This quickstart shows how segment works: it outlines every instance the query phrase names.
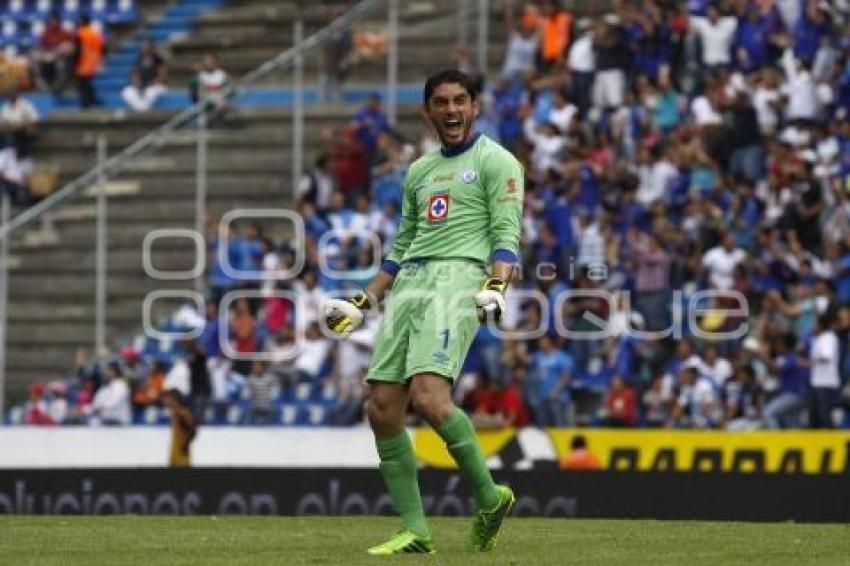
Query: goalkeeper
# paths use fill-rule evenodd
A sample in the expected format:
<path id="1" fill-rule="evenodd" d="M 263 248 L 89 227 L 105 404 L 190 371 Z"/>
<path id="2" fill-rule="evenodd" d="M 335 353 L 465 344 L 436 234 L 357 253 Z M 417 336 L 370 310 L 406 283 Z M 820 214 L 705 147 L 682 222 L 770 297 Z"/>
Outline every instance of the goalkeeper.
<path id="1" fill-rule="evenodd" d="M 417 479 L 417 463 L 411 442 L 404 426 L 408 403 L 438 432 L 473 490 L 476 508 L 471 540 L 472 549 L 485 552 L 494 548 L 503 520 L 516 500 L 510 488 L 494 484 L 469 418 L 453 404 L 451 391 L 480 322 L 496 323 L 505 308 L 504 292 L 517 258 L 523 202 L 523 170 L 515 158 L 498 144 L 472 129 L 481 106 L 474 82 L 461 71 L 449 70 L 430 76 L 424 87 L 424 111 L 439 135 L 443 148 L 419 158 L 410 168 L 404 184 L 401 223 L 390 253 L 365 291 L 348 300 L 334 299 L 325 303 L 324 316 L 329 328 L 343 339 L 361 325 L 366 311 L 373 309 L 392 286 L 367 377 L 370 387 L 368 417 L 375 436 L 381 471 L 392 500 L 403 521 L 403 527 L 387 541 L 367 550 L 374 555 L 435 552 L 435 546 L 423 510 Z"/>

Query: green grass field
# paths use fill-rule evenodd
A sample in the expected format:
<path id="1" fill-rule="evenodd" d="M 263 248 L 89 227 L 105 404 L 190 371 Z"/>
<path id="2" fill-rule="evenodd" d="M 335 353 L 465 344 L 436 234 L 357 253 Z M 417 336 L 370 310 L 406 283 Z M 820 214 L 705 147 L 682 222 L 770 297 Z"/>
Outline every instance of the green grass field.
<path id="1" fill-rule="evenodd" d="M 845 565 L 850 563 L 850 526 L 824 525 L 543 519 L 509 519 L 497 550 L 489 554 L 473 554 L 465 549 L 469 519 L 439 518 L 432 521 L 439 552 L 433 556 L 404 556 L 386 559 L 369 557 L 364 549 L 392 532 L 398 523 L 392 518 L 350 517 L 298 518 L 259 517 L 247 518 L 213 517 L 65 517 L 0 517 L 0 564 L 11 566 L 43 566 L 204 565 L 389 564 L 478 565 L 491 564 L 643 566 L 752 565 Z"/>

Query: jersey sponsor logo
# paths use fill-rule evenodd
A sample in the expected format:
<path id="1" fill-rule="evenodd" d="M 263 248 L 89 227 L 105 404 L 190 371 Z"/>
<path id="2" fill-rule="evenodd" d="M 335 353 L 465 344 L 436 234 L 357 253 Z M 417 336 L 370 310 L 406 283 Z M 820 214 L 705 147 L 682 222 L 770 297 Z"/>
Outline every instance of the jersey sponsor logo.
<path id="1" fill-rule="evenodd" d="M 448 217 L 449 208 L 451 199 L 447 193 L 439 193 L 439 194 L 430 195 L 428 205 L 428 221 L 433 223 L 444 222 Z"/>
<path id="2" fill-rule="evenodd" d="M 474 183 L 478 176 L 475 170 L 470 169 L 462 172 L 460 176 L 463 182 L 469 184 Z"/>
<path id="3" fill-rule="evenodd" d="M 442 182 L 451 181 L 454 177 L 454 173 L 450 174 L 438 175 L 433 178 L 433 182 L 437 183 Z"/>

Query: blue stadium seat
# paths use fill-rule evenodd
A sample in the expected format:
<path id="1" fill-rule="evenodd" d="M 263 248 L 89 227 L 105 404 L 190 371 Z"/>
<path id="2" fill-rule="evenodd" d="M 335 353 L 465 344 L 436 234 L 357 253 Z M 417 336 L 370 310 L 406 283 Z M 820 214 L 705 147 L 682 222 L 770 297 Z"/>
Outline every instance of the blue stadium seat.
<path id="1" fill-rule="evenodd" d="M 280 423 L 287 426 L 295 425 L 299 414 L 299 409 L 297 405 L 289 404 L 285 403 L 280 406 Z"/>
<path id="2" fill-rule="evenodd" d="M 312 426 L 319 426 L 326 423 L 327 413 L 325 407 L 320 404 L 310 404 L 307 406 L 308 424 Z"/>
<path id="3" fill-rule="evenodd" d="M 134 0 L 109 0 L 106 12 L 106 20 L 111 24 L 128 24 L 136 22 L 139 18 L 139 12 L 137 4 Z"/>

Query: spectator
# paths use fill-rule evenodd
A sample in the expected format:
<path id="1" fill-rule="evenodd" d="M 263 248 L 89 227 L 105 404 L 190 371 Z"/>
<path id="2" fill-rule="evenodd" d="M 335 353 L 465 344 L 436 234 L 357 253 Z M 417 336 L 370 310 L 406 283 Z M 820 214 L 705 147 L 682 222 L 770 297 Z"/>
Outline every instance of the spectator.
<path id="1" fill-rule="evenodd" d="M 624 101 L 627 60 L 628 55 L 620 19 L 617 15 L 612 13 L 605 16 L 602 24 L 597 27 L 593 38 L 595 53 L 596 70 L 594 88 L 594 103 L 599 109 L 608 110 L 615 109 L 621 106 Z"/>
<path id="2" fill-rule="evenodd" d="M 124 88 L 121 93 L 122 99 L 127 107 L 134 112 L 146 112 L 155 107 L 157 101 L 166 90 L 164 86 L 158 82 L 144 84 L 140 71 L 134 70 L 131 76 L 131 83 Z"/>
<path id="3" fill-rule="evenodd" d="M 571 81 L 573 94 L 580 116 L 584 117 L 594 101 L 592 95 L 595 67 L 595 57 L 593 47 L 593 24 L 589 18 L 581 18 L 577 23 L 577 30 L 578 36 L 569 49 L 568 64 L 571 75 Z"/>
<path id="4" fill-rule="evenodd" d="M 77 81 L 81 107 L 85 109 L 100 104 L 94 86 L 94 78 L 101 72 L 106 46 L 104 39 L 100 31 L 93 25 L 88 15 L 82 15 L 76 34 L 76 63 L 75 74 Z"/>
<path id="5" fill-rule="evenodd" d="M 681 369 L 678 376 L 676 400 L 668 423 L 668 427 L 685 428 L 709 428 L 718 425 L 720 408 L 714 386 L 710 379 L 702 375 L 696 365 L 688 365 Z"/>
<path id="6" fill-rule="evenodd" d="M 526 408 L 522 401 L 521 394 L 513 381 L 506 383 L 497 378 L 490 378 L 484 374 L 480 374 L 481 385 L 475 395 L 472 421 L 476 429 L 482 430 L 525 427 L 531 422 Z"/>
<path id="7" fill-rule="evenodd" d="M 190 97 L 193 103 L 201 103 L 209 115 L 208 123 L 209 127 L 216 127 L 223 123 L 231 109 L 231 103 L 236 93 L 228 74 L 223 68 L 218 58 L 215 54 L 208 53 L 203 56 L 199 71 L 190 79 L 189 86 Z"/>
<path id="8" fill-rule="evenodd" d="M 580 434 L 574 436 L 571 441 L 569 454 L 559 461 L 559 468 L 564 471 L 588 471 L 601 470 L 602 466 L 598 459 L 589 450 L 587 441 L 585 436 Z"/>
<path id="9" fill-rule="evenodd" d="M 574 366 L 572 358 L 567 354 L 557 348 L 555 340 L 549 335 L 541 337 L 538 341 L 538 352 L 533 355 L 533 371 L 527 394 L 529 404 L 535 424 L 540 427 L 552 426 L 559 427 L 567 426 L 573 421 L 569 413 L 571 402 L 569 390 L 569 386 Z"/>
<path id="10" fill-rule="evenodd" d="M 132 403 L 134 407 L 141 408 L 160 405 L 161 401 L 161 397 L 164 387 L 166 376 L 166 365 L 161 361 L 156 361 L 153 364 L 150 372 L 144 380 L 134 389 L 132 397 Z"/>
<path id="11" fill-rule="evenodd" d="M 832 327 L 833 323 L 830 315 L 821 315 L 817 320 L 811 351 L 811 383 L 809 407 L 810 411 L 810 427 L 815 428 L 833 428 L 832 410 L 837 405 L 839 390 L 842 384 L 842 380 L 839 371 L 839 357 L 840 351 L 837 337 Z"/>
<path id="12" fill-rule="evenodd" d="M 197 422 L 188 403 L 188 399 L 191 392 L 191 372 L 189 366 L 184 358 L 180 357 L 174 362 L 165 379 L 162 397 L 162 402 L 169 414 L 171 425 L 171 440 L 169 466 L 181 468 L 189 467 L 191 463 L 190 452 L 191 444 L 197 433 Z"/>
<path id="13" fill-rule="evenodd" d="M 616 375 L 612 380 L 610 390 L 608 394 L 606 402 L 607 416 L 605 420 L 605 426 L 614 427 L 634 427 L 637 423 L 637 397 L 635 391 L 628 386 L 622 376 Z"/>
<path id="14" fill-rule="evenodd" d="M 308 326 L 296 360 L 294 366 L 298 376 L 301 381 L 315 382 L 319 378 L 326 363 L 332 347 L 332 342 L 323 335 L 318 322 L 311 322 Z"/>
<path id="15" fill-rule="evenodd" d="M 500 76 L 511 83 L 521 82 L 526 76 L 534 72 L 540 39 L 537 32 L 536 17 L 528 18 L 523 17 L 519 22 L 514 23 L 515 10 L 513 0 L 509 0 L 504 9 L 505 27 L 508 37 L 503 65 Z"/>
<path id="16" fill-rule="evenodd" d="M 31 425 L 54 425 L 58 423 L 50 416 L 48 409 L 48 403 L 44 397 L 45 389 L 43 382 L 35 382 L 30 386 L 29 393 L 29 401 L 26 406 L 26 424 Z"/>
<path id="17" fill-rule="evenodd" d="M 354 36 L 350 27 L 346 27 L 335 32 L 324 45 L 323 50 L 322 97 L 324 103 L 337 103 L 342 102 L 342 88 L 357 60 L 357 54 L 354 48 Z M 327 6 L 327 19 L 328 25 L 342 14 L 341 6 Z"/>
<path id="18" fill-rule="evenodd" d="M 725 405 L 724 429 L 731 431 L 745 431 L 758 429 L 762 423 L 759 417 L 759 410 L 761 403 L 761 393 L 755 378 L 755 374 L 751 367 L 743 365 L 736 368 L 734 375 L 726 381 L 723 390 Z"/>
<path id="19" fill-rule="evenodd" d="M 162 85 L 166 82 L 167 70 L 164 58 L 160 54 L 157 49 L 156 44 L 151 40 L 146 40 L 142 45 L 140 53 L 133 70 L 134 74 L 138 73 L 141 84 L 144 89 L 153 85 Z"/>
<path id="20" fill-rule="evenodd" d="M 12 90 L 9 95 L 8 99 L 0 109 L 0 123 L 7 141 L 6 146 L 15 147 L 20 154 L 27 156 L 30 152 L 31 144 L 36 132 L 40 117 L 34 105 L 20 94 L 17 90 Z"/>
<path id="21" fill-rule="evenodd" d="M 47 386 L 47 390 L 51 398 L 47 401 L 47 414 L 54 423 L 59 424 L 65 424 L 69 421 L 70 415 L 70 405 L 68 401 L 68 388 L 65 382 L 60 380 L 50 382 Z"/>
<path id="22" fill-rule="evenodd" d="M 390 125 L 388 119 L 381 106 L 381 100 L 378 93 L 373 92 L 368 94 L 366 103 L 363 108 L 356 112 L 352 119 L 353 123 L 356 127 L 357 135 L 358 139 L 365 149 L 367 155 L 371 158 L 376 150 L 378 137 L 381 133 L 390 130 Z"/>
<path id="23" fill-rule="evenodd" d="M 629 235 L 632 253 L 637 264 L 635 287 L 636 293 L 634 305 L 643 317 L 648 331 L 658 331 L 668 328 L 669 315 L 670 287 L 670 273 L 672 258 L 662 246 L 657 236 L 652 234 L 642 236 L 633 230 Z"/>
<path id="24" fill-rule="evenodd" d="M 95 394 L 90 407 L 90 423 L 104 425 L 129 425 L 131 421 L 130 390 L 125 378 L 121 373 L 121 364 L 117 359 L 108 363 L 104 372 L 105 381 Z"/>
<path id="25" fill-rule="evenodd" d="M 329 156 L 323 153 L 316 160 L 315 167 L 303 175 L 299 183 L 297 191 L 299 200 L 308 202 L 315 207 L 317 211 L 323 214 L 329 209 L 331 202 L 331 196 L 335 190 L 335 180 L 333 174 L 332 163 Z"/>
<path id="26" fill-rule="evenodd" d="M 197 423 L 204 423 L 205 419 L 206 409 L 210 401 L 212 391 L 208 365 L 208 358 L 197 340 L 188 340 L 183 343 L 183 348 L 186 353 L 186 361 L 188 365 L 190 374 L 190 393 L 188 404 Z"/>
<path id="27" fill-rule="evenodd" d="M 31 200 L 29 187 L 34 165 L 32 160 L 27 153 L 21 151 L 21 149 L 13 145 L 0 151 L 0 193 L 8 193 L 15 204 L 28 205 Z"/>
<path id="28" fill-rule="evenodd" d="M 572 23 L 573 19 L 570 13 L 559 8 L 557 0 L 544 0 L 540 6 L 540 50 L 539 54 L 540 62 L 539 69 L 544 72 L 553 68 L 566 54 L 566 50 L 571 41 Z"/>
<path id="29" fill-rule="evenodd" d="M 739 20 L 731 16 L 722 17 L 717 5 L 710 3 L 707 9 L 706 17 L 691 16 L 690 23 L 695 34 L 699 39 L 702 50 L 702 63 L 710 76 L 728 68 L 732 60 L 732 48 Z"/>
<path id="30" fill-rule="evenodd" d="M 56 99 L 61 97 L 71 76 L 71 69 L 75 40 L 73 35 L 62 27 L 59 17 L 55 14 L 51 14 L 47 19 L 44 31 L 39 39 L 37 57 L 39 64 L 39 72 L 41 80 Z"/>
<path id="31" fill-rule="evenodd" d="M 733 283 L 732 274 L 735 266 L 746 259 L 747 255 L 745 251 L 735 247 L 735 240 L 734 235 L 728 233 L 723 236 L 722 244 L 711 249 L 702 257 L 702 265 L 708 270 L 709 278 L 712 287 L 721 290 L 726 290 L 731 289 Z"/>
<path id="32" fill-rule="evenodd" d="M 250 407 L 249 423 L 253 425 L 269 425 L 273 423 L 273 404 L 279 392 L 279 384 L 276 376 L 270 371 L 266 362 L 260 361 L 255 361 L 252 366 L 252 370 L 247 382 Z"/>
<path id="33" fill-rule="evenodd" d="M 256 335 L 257 321 L 256 316 L 247 298 L 242 297 L 236 300 L 230 320 L 230 336 L 231 346 L 237 354 L 250 354 L 258 351 Z M 233 360 L 232 370 L 241 375 L 247 377 L 251 370 L 251 362 L 240 355 L 240 359 Z"/>

